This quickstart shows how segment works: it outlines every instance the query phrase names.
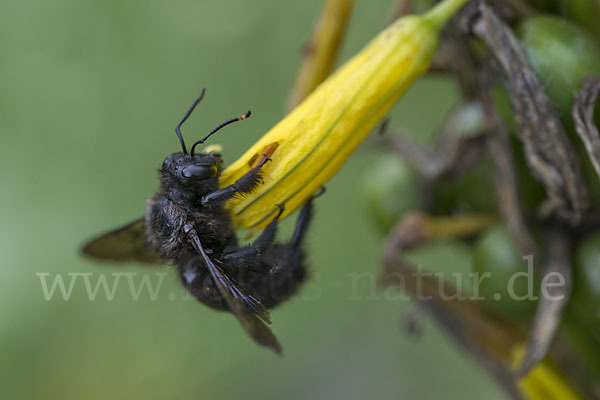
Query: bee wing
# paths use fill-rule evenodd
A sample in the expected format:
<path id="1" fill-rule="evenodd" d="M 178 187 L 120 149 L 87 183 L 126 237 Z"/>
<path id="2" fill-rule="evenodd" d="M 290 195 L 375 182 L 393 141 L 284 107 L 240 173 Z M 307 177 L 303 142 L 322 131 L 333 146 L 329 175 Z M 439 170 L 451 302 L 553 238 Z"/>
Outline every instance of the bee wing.
<path id="1" fill-rule="evenodd" d="M 244 294 L 228 275 L 226 275 L 222 270 L 209 260 L 208 265 L 209 270 L 215 282 L 221 293 L 226 300 L 232 312 L 237 318 L 247 333 L 257 342 L 262 345 L 270 348 L 280 355 L 282 353 L 282 349 L 277 339 L 267 324 L 270 324 L 270 316 L 268 310 L 253 296 Z"/>
<path id="2" fill-rule="evenodd" d="M 119 261 L 134 261 L 146 263 L 159 263 L 161 259 L 160 255 L 153 250 L 147 240 L 144 218 L 141 218 L 117 229 L 104 234 L 86 243 L 82 249 L 82 253 L 93 258 L 102 260 Z"/>
<path id="3" fill-rule="evenodd" d="M 267 325 L 271 323 L 269 312 L 262 304 L 259 300 L 250 295 L 244 294 L 237 285 L 222 269 L 215 265 L 205 252 L 199 239 L 196 233 L 192 230 L 190 233 L 193 245 L 203 258 L 216 285 L 226 301 L 231 311 L 237 318 L 244 329 L 257 343 L 270 348 L 280 355 L 283 351 L 277 339 L 271 330 Z"/>

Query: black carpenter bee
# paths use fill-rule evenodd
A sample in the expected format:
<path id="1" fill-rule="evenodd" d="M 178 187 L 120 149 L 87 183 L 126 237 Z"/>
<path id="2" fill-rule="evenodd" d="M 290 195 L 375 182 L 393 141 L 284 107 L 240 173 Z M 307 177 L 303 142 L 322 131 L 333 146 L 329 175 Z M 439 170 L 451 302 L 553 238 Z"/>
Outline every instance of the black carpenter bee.
<path id="1" fill-rule="evenodd" d="M 213 308 L 232 312 L 252 338 L 261 344 L 281 354 L 281 347 L 268 325 L 271 320 L 267 309 L 277 305 L 295 293 L 306 277 L 305 258 L 302 242 L 312 217 L 312 197 L 303 207 L 299 215 L 292 238 L 288 243 L 274 243 L 278 220 L 285 205 L 275 205 L 279 212 L 257 238 L 250 245 L 240 246 L 233 228 L 231 216 L 224 204 L 234 196 L 248 194 L 260 184 L 262 167 L 271 159 L 264 153 L 258 163 L 232 185 L 220 189 L 218 180 L 223 167 L 221 155 L 214 153 L 195 153 L 195 148 L 226 125 L 248 118 L 250 113 L 223 122 L 202 139 L 194 143 L 188 153 L 180 128 L 204 96 L 204 89 L 176 127 L 176 132 L 182 147 L 182 152 L 173 153 L 165 159 L 159 172 L 160 190 L 148 200 L 145 217 L 90 241 L 83 249 L 84 254 L 98 259 L 118 261 L 135 261 L 153 263 L 173 261 L 185 287 L 196 299 Z"/>

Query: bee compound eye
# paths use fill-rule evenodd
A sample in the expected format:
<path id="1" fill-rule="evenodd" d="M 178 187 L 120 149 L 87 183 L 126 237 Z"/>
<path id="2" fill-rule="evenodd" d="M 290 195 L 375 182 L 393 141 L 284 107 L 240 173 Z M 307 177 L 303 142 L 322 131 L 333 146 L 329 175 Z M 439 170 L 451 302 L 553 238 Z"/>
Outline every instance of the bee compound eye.
<path id="1" fill-rule="evenodd" d="M 199 165 L 193 164 L 187 166 L 183 168 L 181 172 L 182 176 L 186 178 L 205 179 L 214 177 L 216 174 L 216 167 L 213 165 Z"/>

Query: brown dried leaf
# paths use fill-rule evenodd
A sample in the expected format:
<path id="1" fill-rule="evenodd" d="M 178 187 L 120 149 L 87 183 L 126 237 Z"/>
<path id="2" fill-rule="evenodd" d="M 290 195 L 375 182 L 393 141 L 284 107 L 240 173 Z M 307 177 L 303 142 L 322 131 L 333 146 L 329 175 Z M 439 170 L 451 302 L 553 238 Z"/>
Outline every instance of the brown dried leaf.
<path id="1" fill-rule="evenodd" d="M 600 77 L 589 77 L 584 80 L 583 88 L 576 98 L 573 109 L 573 116 L 577 133 L 583 142 L 587 151 L 592 164 L 600 179 L 600 135 L 594 121 L 594 108 L 598 97 L 600 93 Z"/>
<path id="2" fill-rule="evenodd" d="M 521 130 L 521 139 L 524 145 L 527 160 L 534 174 L 544 185 L 550 201 L 551 210 L 577 223 L 588 206 L 587 192 L 576 156 L 549 99 L 535 74 L 530 67 L 520 44 L 510 29 L 495 15 L 494 11 L 481 2 L 476 13 L 471 20 L 471 30 L 488 45 L 506 76 L 515 118 Z"/>

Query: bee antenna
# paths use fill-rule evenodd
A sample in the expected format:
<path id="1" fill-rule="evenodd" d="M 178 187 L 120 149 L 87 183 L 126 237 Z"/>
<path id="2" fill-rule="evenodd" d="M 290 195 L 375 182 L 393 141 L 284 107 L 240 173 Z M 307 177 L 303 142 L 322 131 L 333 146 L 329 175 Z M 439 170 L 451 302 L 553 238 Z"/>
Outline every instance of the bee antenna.
<path id="1" fill-rule="evenodd" d="M 192 105 L 185 114 L 179 123 L 176 128 L 176 132 L 182 147 L 183 152 L 184 154 L 188 154 L 184 140 L 181 132 L 180 129 L 184 122 L 186 121 L 193 111 L 198 104 L 203 98 L 206 90 L 202 89 L 200 96 L 196 99 Z M 192 152 L 193 154 L 193 149 Z"/>
<path id="2" fill-rule="evenodd" d="M 194 151 L 196 146 L 203 143 L 212 135 L 224 127 L 232 123 L 243 120 L 247 119 L 251 115 L 251 111 L 249 110 L 246 114 L 236 117 L 230 119 L 225 121 L 220 124 L 215 128 L 205 137 L 195 142 L 191 148 L 191 153 L 190 153 L 193 158 L 194 155 Z"/>

